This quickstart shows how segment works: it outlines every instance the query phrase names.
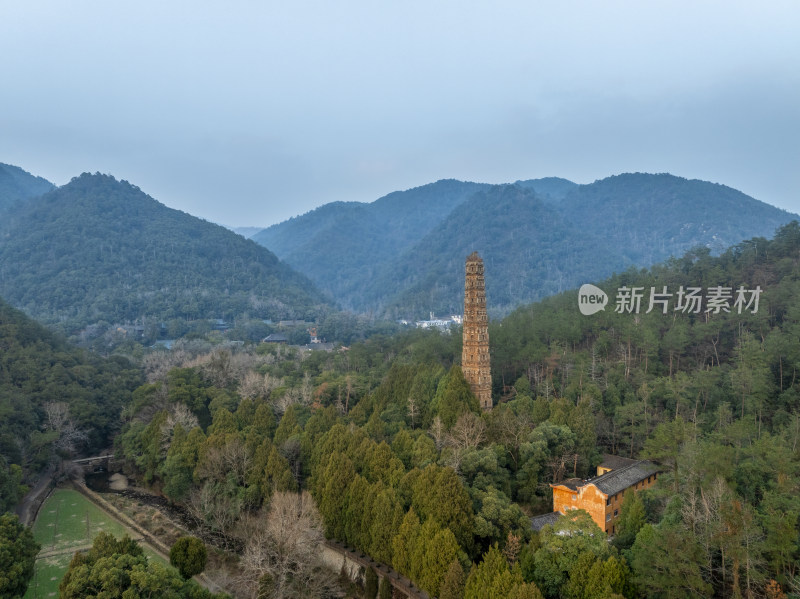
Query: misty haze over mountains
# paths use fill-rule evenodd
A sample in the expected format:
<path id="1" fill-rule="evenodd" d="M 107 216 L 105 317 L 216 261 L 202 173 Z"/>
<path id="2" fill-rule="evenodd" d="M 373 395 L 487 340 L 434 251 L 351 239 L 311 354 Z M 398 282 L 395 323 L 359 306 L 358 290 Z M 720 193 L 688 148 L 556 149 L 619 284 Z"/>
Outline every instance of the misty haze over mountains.
<path id="1" fill-rule="evenodd" d="M 646 267 L 700 246 L 714 254 L 751 237 L 771 237 L 777 227 L 798 217 L 725 186 L 663 174 L 622 174 L 582 186 L 560 178 L 522 180 L 505 186 L 446 180 L 387 195 L 370 203 L 334 202 L 256 233 L 252 227 L 242 231 L 252 242 L 224 228 L 164 206 L 128 182 L 105 175 L 82 175 L 59 188 L 16 167 L 0 164 L 0 296 L 44 322 L 75 331 L 101 323 L 170 322 L 173 332 L 186 331 L 182 323 L 205 319 L 235 321 L 293 318 L 317 319 L 336 307 L 380 318 L 418 318 L 430 314 L 461 313 L 463 299 L 464 257 L 477 250 L 485 260 L 488 303 L 494 318 L 519 306 L 632 267 Z"/>
<path id="2" fill-rule="evenodd" d="M 446 180 L 385 196 L 372 203 L 333 203 L 271 227 L 252 237 L 305 275 L 346 308 L 391 317 L 412 316 L 461 311 L 464 257 L 476 249 L 485 259 L 488 308 L 495 317 L 515 307 L 630 267 L 646 267 L 701 245 L 715 254 L 745 239 L 758 236 L 771 237 L 777 227 L 798 217 L 726 186 L 664 174 L 633 174 L 616 175 L 584 186 L 559 178 L 534 179 L 501 186 Z"/>
<path id="3" fill-rule="evenodd" d="M 0 217 L 0 296 L 37 319 L 69 333 L 93 327 L 104 329 L 117 324 L 137 324 L 146 330 L 141 332 L 151 339 L 164 334 L 173 337 L 188 333 L 187 322 L 217 320 L 227 323 L 246 320 L 314 319 L 327 302 L 306 277 L 292 269 L 268 250 L 220 226 L 164 206 L 133 185 L 106 175 L 86 173 L 42 195 L 10 203 Z M 28 189 L 23 181 L 20 189 Z"/>

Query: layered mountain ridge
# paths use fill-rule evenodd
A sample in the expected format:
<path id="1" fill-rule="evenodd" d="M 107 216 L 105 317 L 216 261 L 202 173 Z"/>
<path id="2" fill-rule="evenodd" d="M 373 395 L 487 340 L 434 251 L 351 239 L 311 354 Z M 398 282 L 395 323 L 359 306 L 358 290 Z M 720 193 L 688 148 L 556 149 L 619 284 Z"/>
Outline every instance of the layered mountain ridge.
<path id="1" fill-rule="evenodd" d="M 133 323 L 159 326 L 171 320 L 179 333 L 182 323 L 206 319 L 255 319 L 312 318 L 326 301 L 309 280 L 280 261 L 272 252 L 222 227 L 162 205 L 130 183 L 105 175 L 85 173 L 63 186 L 26 201 L 0 223 L 0 296 L 39 320 L 70 333 L 94 325 Z"/>
<path id="2" fill-rule="evenodd" d="M 771 236 L 777 228 L 798 217 L 726 186 L 664 174 L 622 174 L 582 185 L 554 177 L 494 185 L 449 179 L 386 195 L 371 203 L 333 202 L 257 233 L 250 241 L 229 230 L 164 206 L 130 183 L 105 175 L 84 174 L 59 188 L 16 167 L 0 166 L 0 254 L 0 295 L 32 316 L 69 334 L 99 325 L 136 324 L 185 332 L 185 323 L 206 319 L 237 320 L 314 319 L 333 302 L 348 310 L 381 318 L 410 318 L 462 311 L 465 256 L 477 250 L 486 262 L 487 296 L 492 317 L 503 316 L 518 306 L 630 268 L 646 267 L 700 246 L 717 253 L 748 238 Z"/>
<path id="3" fill-rule="evenodd" d="M 17 166 L 0 163 L 0 215 L 29 199 L 36 197 L 54 189 L 55 185 L 43 178 L 35 176 Z"/>
<path id="4" fill-rule="evenodd" d="M 556 177 L 528 180 L 500 186 L 445 180 L 402 192 L 395 192 L 370 203 L 333 203 L 271 227 L 252 237 L 309 278 L 349 309 L 391 317 L 417 317 L 431 313 L 460 312 L 464 282 L 463 261 L 475 249 L 486 259 L 487 295 L 492 316 L 500 316 L 521 305 L 631 267 L 646 267 L 701 245 L 717 253 L 747 238 L 771 236 L 778 227 L 798 217 L 726 186 L 664 174 L 631 173 L 613 176 L 584 186 Z"/>

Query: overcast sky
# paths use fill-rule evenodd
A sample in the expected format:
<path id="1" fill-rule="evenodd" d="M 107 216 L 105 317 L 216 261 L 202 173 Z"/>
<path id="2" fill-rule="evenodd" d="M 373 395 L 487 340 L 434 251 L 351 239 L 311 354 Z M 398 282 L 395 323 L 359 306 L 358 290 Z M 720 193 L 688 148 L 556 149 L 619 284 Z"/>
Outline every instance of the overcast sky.
<path id="1" fill-rule="evenodd" d="M 726 184 L 774 205 L 800 213 L 800 1 L 711 0 L 472 1 L 466 0 L 219 2 L 157 0 L 0 0 L 0 162 L 11 163 L 60 185 L 82 172 L 103 172 L 134 183 L 161 202 L 212 221 L 236 226 L 266 226 L 335 200 L 371 201 L 385 194 L 446 178 L 496 183 L 558 175 L 582 184 L 623 172 L 664 172 Z"/>

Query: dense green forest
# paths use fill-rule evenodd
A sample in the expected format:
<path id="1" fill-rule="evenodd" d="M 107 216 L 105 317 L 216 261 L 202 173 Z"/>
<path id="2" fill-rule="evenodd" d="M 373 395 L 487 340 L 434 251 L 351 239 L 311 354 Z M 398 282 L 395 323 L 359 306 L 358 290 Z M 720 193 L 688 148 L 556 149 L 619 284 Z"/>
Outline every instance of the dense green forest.
<path id="1" fill-rule="evenodd" d="M 313 284 L 267 251 L 222 228 L 163 206 L 132 185 L 109 176 L 84 174 L 59 189 L 15 167 L 0 165 L 0 209 L 7 213 L 0 223 L 0 297 L 85 346 L 107 353 L 119 345 L 206 334 L 222 321 L 236 327 L 235 339 L 255 341 L 273 332 L 268 321 L 295 319 L 333 323 L 325 337 L 345 343 L 364 337 L 362 331 L 342 331 L 339 324 L 351 318 L 330 304 L 358 311 L 370 320 L 460 312 L 464 256 L 477 248 L 486 261 L 489 308 L 494 317 L 504 316 L 518 306 L 634 265 L 647 265 L 700 244 L 717 251 L 748 236 L 770 234 L 792 216 L 725 186 L 666 175 L 627 174 L 580 186 L 559 178 L 534 179 L 501 186 L 447 180 L 388 195 L 372 203 L 342 202 L 327 205 L 263 231 L 254 238 L 314 280 L 329 297 L 323 297 Z M 602 230 L 593 230 L 594 222 L 606 223 Z"/>
<path id="2" fill-rule="evenodd" d="M 303 273 L 346 308 L 394 318 L 427 316 L 431 310 L 439 314 L 460 312 L 464 257 L 476 249 L 487 260 L 487 288 L 493 317 L 502 317 L 519 305 L 553 295 L 592 280 L 600 280 L 631 265 L 645 267 L 681 254 L 698 245 L 710 247 L 715 254 L 747 238 L 773 235 L 776 229 L 796 217 L 726 186 L 664 174 L 635 174 L 616 175 L 584 186 L 556 178 L 519 181 L 512 188 L 444 181 L 389 195 L 370 204 L 352 203 L 330 204 L 270 228 L 253 237 Z"/>
<path id="3" fill-rule="evenodd" d="M 361 312 L 369 304 L 363 299 L 373 279 L 385 273 L 387 268 L 474 193 L 489 186 L 452 180 L 441 181 L 402 192 L 394 192 L 371 203 L 339 202 L 325 205 L 305 214 L 271 227 L 255 235 L 252 239 L 273 251 L 282 259 L 308 276 L 346 308 Z"/>
<path id="4" fill-rule="evenodd" d="M 84 174 L 64 186 L 25 203 L 0 222 L 0 296 L 37 319 L 77 339 L 113 335 L 120 325 L 140 325 L 140 331 L 119 330 L 119 335 L 134 333 L 151 341 L 161 335 L 173 338 L 189 331 L 192 322 L 219 319 L 230 321 L 300 318 L 315 319 L 326 302 L 307 279 L 279 261 L 270 251 L 217 225 L 165 207 L 134 186 L 109 176 Z"/>
<path id="5" fill-rule="evenodd" d="M 108 447 L 119 430 L 121 409 L 130 403 L 131 392 L 143 382 L 141 370 L 121 357 L 103 358 L 71 346 L 64 340 L 0 300 L 0 513 L 13 508 L 20 498 L 20 485 L 28 474 L 39 472 L 57 453 L 65 457 L 75 452 L 96 450 Z"/>
<path id="6" fill-rule="evenodd" d="M 592 280 L 604 268 L 603 276 L 627 266 L 618 253 L 611 251 L 601 236 L 592 233 L 590 229 L 578 229 L 562 216 L 556 207 L 541 199 L 534 190 L 514 185 L 492 187 L 473 196 L 394 264 L 394 268 L 371 281 L 366 297 L 379 301 L 383 296 L 389 315 L 399 317 L 409 314 L 426 314 L 430 309 L 440 314 L 459 314 L 463 311 L 464 259 L 477 247 L 485 263 L 488 307 L 493 314 L 505 314 L 531 299 L 532 286 L 537 287 L 536 296 L 552 295 L 574 285 L 578 281 Z M 385 298 L 387 289 L 396 291 L 392 296 Z"/>
<path id="7" fill-rule="evenodd" d="M 70 563 L 67 571 L 59 586 L 59 596 L 63 599 L 83 599 L 87 597 L 123 597 L 132 599 L 157 598 L 162 599 L 229 599 L 228 594 L 214 594 L 203 588 L 188 576 L 179 575 L 178 571 L 147 557 L 139 544 L 127 536 L 117 540 L 112 535 L 102 532 L 95 537 L 91 549 L 76 552 Z"/>
<path id="8" fill-rule="evenodd" d="M 630 270 L 599 284 L 612 297 L 609 307 L 593 316 L 580 315 L 574 290 L 518 310 L 490 326 L 495 408 L 482 414 L 459 369 L 460 335 L 414 330 L 389 337 L 377 335 L 341 351 L 308 354 L 269 345 L 152 361 L 147 366 L 148 383 L 135 391 L 118 445 L 141 480 L 188 508 L 200 522 L 226 536 L 229 546 L 242 552 L 242 567 L 254 581 L 278 581 L 259 550 L 258 524 L 289 493 L 309 490 L 327 535 L 362 550 L 412 578 L 419 587 L 438 597 L 779 597 L 798 592 L 800 492 L 800 295 L 800 226 L 792 222 L 769 240 L 758 238 L 736 245 L 717 258 L 702 248 L 648 270 Z M 663 471 L 654 488 L 626 495 L 617 532 L 611 543 L 585 512 L 578 510 L 539 532 L 531 531 L 529 516 L 552 510 L 550 482 L 591 475 L 603 452 L 655 460 Z M 676 291 L 681 287 L 762 289 L 757 310 L 752 303 L 740 312 L 732 297 L 726 307 L 703 304 L 700 311 L 667 310 L 614 311 L 615 291 L 623 286 Z M 331 596 L 322 584 L 305 596 Z"/>

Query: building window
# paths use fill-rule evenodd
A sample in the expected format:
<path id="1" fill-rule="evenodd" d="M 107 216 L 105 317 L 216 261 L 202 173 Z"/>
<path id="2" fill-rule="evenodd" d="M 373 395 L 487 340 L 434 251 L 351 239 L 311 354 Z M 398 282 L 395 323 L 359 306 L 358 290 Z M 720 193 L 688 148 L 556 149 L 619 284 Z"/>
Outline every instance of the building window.
<path id="1" fill-rule="evenodd" d="M 611 499 L 609 498 L 606 499 L 606 504 L 607 506 L 610 505 Z"/>
<path id="2" fill-rule="evenodd" d="M 606 522 L 609 522 L 611 519 L 611 514 L 609 513 L 606 518 Z"/>
<path id="3" fill-rule="evenodd" d="M 614 517 L 616 518 L 618 515 L 618 510 L 614 510 Z"/>

